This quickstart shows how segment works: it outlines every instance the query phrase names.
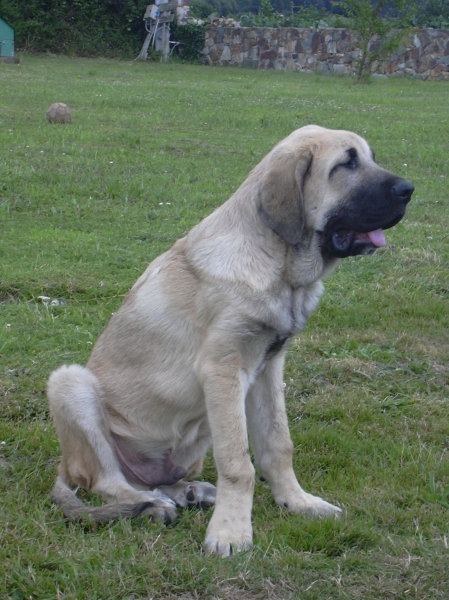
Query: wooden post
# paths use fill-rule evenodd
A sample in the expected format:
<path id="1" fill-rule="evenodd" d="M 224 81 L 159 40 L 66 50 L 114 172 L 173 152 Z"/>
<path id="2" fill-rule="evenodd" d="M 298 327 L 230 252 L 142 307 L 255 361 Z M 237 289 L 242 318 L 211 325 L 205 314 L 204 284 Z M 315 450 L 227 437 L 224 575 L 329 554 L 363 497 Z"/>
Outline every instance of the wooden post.
<path id="1" fill-rule="evenodd" d="M 170 24 L 166 23 L 163 25 L 162 38 L 162 53 L 161 62 L 164 63 L 168 62 L 169 56 L 169 46 L 170 30 L 169 25 Z"/>
<path id="2" fill-rule="evenodd" d="M 139 60 L 146 61 L 148 57 L 148 50 L 151 40 L 153 34 L 152 35 L 152 32 L 148 33 L 144 43 L 142 47 L 141 51 L 136 60 Z"/>

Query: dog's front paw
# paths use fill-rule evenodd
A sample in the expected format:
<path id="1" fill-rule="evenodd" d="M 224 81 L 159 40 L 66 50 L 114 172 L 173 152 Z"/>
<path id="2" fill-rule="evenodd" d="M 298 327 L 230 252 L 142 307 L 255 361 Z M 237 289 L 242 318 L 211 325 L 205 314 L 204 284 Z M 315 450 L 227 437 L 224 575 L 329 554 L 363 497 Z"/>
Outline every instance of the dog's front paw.
<path id="1" fill-rule="evenodd" d="M 283 500 L 283 499 L 278 500 L 278 504 L 294 512 L 308 515 L 314 517 L 340 517 L 343 511 L 338 507 L 329 503 L 321 498 L 305 492 L 301 490 L 301 494 L 295 496 L 295 497 Z"/>
<path id="2" fill-rule="evenodd" d="M 240 518 L 235 518 L 231 515 L 227 518 L 214 514 L 209 524 L 204 544 L 206 551 L 226 557 L 231 555 L 236 552 L 245 551 L 252 549 L 252 528 L 250 523 L 246 524 Z"/>

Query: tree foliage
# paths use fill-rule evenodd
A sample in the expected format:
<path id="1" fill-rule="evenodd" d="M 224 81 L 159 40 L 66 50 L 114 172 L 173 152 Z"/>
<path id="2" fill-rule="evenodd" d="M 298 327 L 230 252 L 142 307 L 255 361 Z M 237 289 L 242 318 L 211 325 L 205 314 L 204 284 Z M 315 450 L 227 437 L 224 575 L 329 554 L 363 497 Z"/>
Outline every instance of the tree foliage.
<path id="1" fill-rule="evenodd" d="M 275 12 L 270 0 L 261 0 L 261 2 L 259 10 L 259 14 L 268 18 L 272 18 L 274 16 Z"/>
<path id="2" fill-rule="evenodd" d="M 216 10 L 214 6 L 208 2 L 204 0 L 193 0 L 190 4 L 190 15 L 195 18 L 200 19 L 206 19 L 212 14 L 216 13 Z"/>
<path id="3" fill-rule="evenodd" d="M 262 12 L 256 15 L 249 13 L 241 15 L 240 19 L 242 26 L 247 27 L 255 26 L 260 27 L 324 27 L 341 26 L 341 18 L 312 6 L 310 7 L 300 7 L 296 11 L 291 6 L 291 12 L 284 14 L 275 12 L 268 16 Z"/>
<path id="4" fill-rule="evenodd" d="M 440 28 L 449 28 L 449 0 L 425 0 L 419 4 L 417 13 L 416 15 L 415 24 L 421 26 L 428 26 Z"/>
<path id="5" fill-rule="evenodd" d="M 212 13 L 216 13 L 220 16 L 238 15 L 246 11 L 257 12 L 257 8 L 261 0 L 191 0 L 190 5 L 192 15 L 202 18 L 207 18 Z M 208 5 L 210 12 L 206 13 L 208 8 L 204 5 Z M 199 9 L 202 14 L 197 14 Z"/>

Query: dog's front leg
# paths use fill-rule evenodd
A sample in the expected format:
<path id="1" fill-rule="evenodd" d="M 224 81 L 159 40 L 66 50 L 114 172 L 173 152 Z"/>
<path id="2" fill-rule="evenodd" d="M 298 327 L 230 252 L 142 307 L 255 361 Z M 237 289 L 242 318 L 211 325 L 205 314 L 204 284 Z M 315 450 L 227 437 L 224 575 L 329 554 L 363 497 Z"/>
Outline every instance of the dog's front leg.
<path id="1" fill-rule="evenodd" d="M 213 362 L 209 360 L 201 366 L 201 375 L 209 422 L 212 433 L 213 450 L 218 476 L 215 509 L 207 530 L 205 544 L 206 550 L 228 557 L 232 552 L 250 549 L 252 545 L 252 536 L 251 515 L 254 485 L 254 468 L 250 459 L 245 412 L 245 399 L 249 384 L 247 377 L 241 368 L 238 356 L 228 356 L 224 359 Z"/>
<path id="2" fill-rule="evenodd" d="M 297 481 L 292 465 L 293 445 L 291 440 L 285 406 L 283 383 L 283 367 L 284 359 L 283 354 L 277 354 L 268 364 L 249 391 L 246 406 L 248 425 L 252 449 L 261 478 L 267 481 L 272 490 L 276 503 L 293 511 L 322 517 L 341 514 L 339 508 L 318 497 L 304 491 Z"/>

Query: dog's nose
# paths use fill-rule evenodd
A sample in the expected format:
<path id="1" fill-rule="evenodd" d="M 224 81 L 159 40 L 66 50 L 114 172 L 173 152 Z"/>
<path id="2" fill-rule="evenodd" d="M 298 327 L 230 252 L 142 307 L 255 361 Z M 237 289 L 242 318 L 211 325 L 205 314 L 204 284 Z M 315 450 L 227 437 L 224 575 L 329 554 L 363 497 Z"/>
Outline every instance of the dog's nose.
<path id="1" fill-rule="evenodd" d="M 401 179 L 393 186 L 392 190 L 395 195 L 401 200 L 406 203 L 408 203 L 415 188 L 408 180 Z"/>

